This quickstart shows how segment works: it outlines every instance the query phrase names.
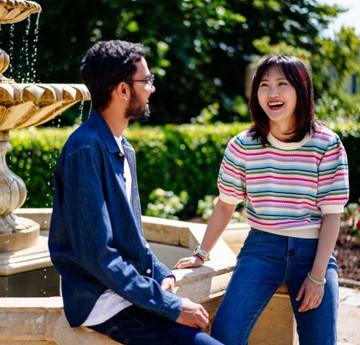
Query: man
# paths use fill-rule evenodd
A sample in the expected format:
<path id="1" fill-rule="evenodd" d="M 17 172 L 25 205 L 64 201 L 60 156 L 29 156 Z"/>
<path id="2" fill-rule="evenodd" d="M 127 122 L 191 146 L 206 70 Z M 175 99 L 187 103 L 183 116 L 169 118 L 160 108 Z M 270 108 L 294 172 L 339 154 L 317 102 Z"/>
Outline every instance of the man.
<path id="1" fill-rule="evenodd" d="M 176 281 L 170 270 L 154 256 L 142 233 L 140 201 L 137 184 L 135 154 L 131 145 L 122 135 L 130 120 L 144 121 L 150 117 L 148 99 L 155 90 L 153 76 L 149 71 L 145 57 L 145 51 L 142 45 L 116 40 L 99 42 L 89 49 L 82 62 L 81 75 L 91 94 L 93 109 L 89 118 L 69 138 L 62 151 L 54 171 L 54 203 L 49 238 L 49 247 L 52 260 L 61 277 L 65 314 L 71 326 L 76 327 L 83 325 L 102 333 L 121 343 L 128 344 L 164 345 L 171 344 L 202 344 L 219 345 L 220 343 L 201 331 L 209 323 L 207 311 L 200 305 L 171 293 Z"/>

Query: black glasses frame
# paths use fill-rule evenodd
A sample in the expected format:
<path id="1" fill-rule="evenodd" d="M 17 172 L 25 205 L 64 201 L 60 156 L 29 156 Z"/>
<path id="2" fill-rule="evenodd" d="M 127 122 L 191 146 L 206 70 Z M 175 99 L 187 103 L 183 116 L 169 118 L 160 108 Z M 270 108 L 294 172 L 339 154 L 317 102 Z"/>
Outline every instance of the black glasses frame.
<path id="1" fill-rule="evenodd" d="M 151 87 L 154 83 L 155 79 L 155 76 L 156 75 L 152 74 L 146 79 L 128 79 L 123 81 L 128 83 L 133 82 L 144 82 L 150 85 Z"/>

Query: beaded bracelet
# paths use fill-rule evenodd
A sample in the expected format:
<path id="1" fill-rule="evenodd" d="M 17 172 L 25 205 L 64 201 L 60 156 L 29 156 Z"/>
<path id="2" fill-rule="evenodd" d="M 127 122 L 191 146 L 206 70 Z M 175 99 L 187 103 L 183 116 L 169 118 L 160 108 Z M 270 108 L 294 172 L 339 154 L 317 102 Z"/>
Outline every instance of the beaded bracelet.
<path id="1" fill-rule="evenodd" d="M 307 275 L 308 279 L 314 283 L 318 285 L 325 285 L 326 283 L 326 278 L 324 277 L 325 278 L 321 281 L 316 279 L 312 276 L 310 272 L 308 272 Z"/>

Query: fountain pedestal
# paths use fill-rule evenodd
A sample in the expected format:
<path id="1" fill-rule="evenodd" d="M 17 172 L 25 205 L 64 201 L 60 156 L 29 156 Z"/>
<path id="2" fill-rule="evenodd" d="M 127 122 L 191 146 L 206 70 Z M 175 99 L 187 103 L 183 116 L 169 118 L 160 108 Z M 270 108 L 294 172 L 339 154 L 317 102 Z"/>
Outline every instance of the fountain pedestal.
<path id="1" fill-rule="evenodd" d="M 0 131 L 0 253 L 7 252 L 12 252 L 33 246 L 39 234 L 40 226 L 32 220 L 20 217 L 13 214 L 13 211 L 21 206 L 24 202 L 26 198 L 26 187 L 22 179 L 10 171 L 6 163 L 6 152 L 12 147 L 8 141 L 8 131 Z"/>
<path id="2" fill-rule="evenodd" d="M 39 235 L 35 239 L 33 245 L 21 250 L 4 252 L 0 253 L 0 297 L 51 297 L 60 295 L 60 279 L 58 274 L 52 264 L 48 248 L 48 228 L 50 223 L 51 213 L 51 209 L 18 209 L 13 212 L 16 219 L 25 219 L 30 221 L 40 227 Z"/>
<path id="3" fill-rule="evenodd" d="M 12 253 L 0 253 L 0 297 L 51 297 L 60 295 L 60 279 L 58 274 L 52 265 L 48 251 L 47 238 L 46 234 L 41 233 L 36 240 L 36 244 L 28 248 Z"/>

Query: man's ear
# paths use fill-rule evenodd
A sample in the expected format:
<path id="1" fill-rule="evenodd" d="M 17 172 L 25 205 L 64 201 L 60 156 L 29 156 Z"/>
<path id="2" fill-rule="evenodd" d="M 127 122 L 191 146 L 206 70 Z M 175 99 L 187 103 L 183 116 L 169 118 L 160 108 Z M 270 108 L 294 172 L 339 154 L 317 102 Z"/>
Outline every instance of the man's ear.
<path id="1" fill-rule="evenodd" d="M 130 95 L 130 89 L 128 84 L 124 82 L 120 82 L 114 89 L 118 97 L 124 100 L 128 100 L 128 99 Z"/>

